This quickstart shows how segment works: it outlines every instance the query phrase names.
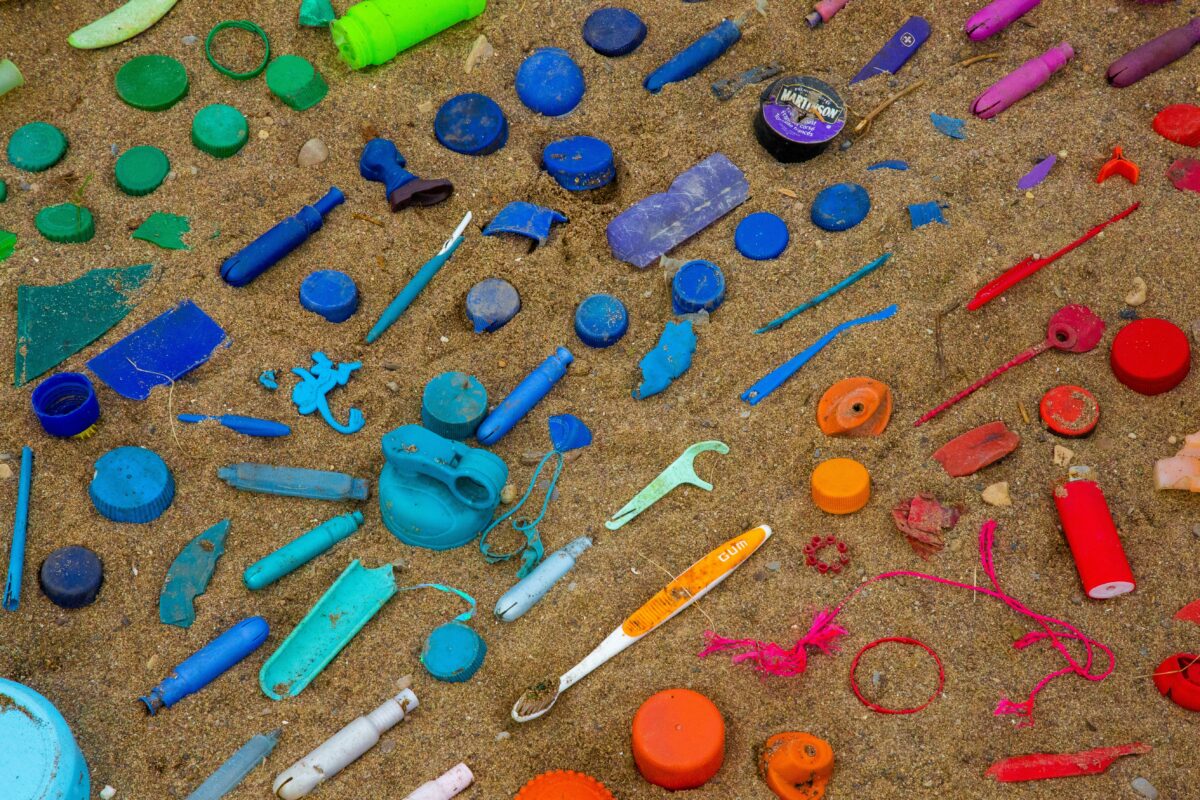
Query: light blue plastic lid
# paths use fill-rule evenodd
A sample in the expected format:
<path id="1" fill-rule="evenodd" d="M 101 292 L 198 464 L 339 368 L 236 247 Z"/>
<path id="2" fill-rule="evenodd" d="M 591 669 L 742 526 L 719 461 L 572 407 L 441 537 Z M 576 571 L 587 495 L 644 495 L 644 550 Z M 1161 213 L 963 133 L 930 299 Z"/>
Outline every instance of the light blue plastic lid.
<path id="1" fill-rule="evenodd" d="M 487 393 L 485 387 L 474 377 L 461 372 L 445 372 L 429 381 L 423 392 L 421 416 L 423 426 L 445 438 L 462 441 L 472 436 L 487 413 Z"/>
<path id="2" fill-rule="evenodd" d="M 90 778 L 86 762 L 65 719 L 49 700 L 34 690 L 12 681 L 0 677 L 0 798 L 7 800 L 90 800 Z"/>
<path id="3" fill-rule="evenodd" d="M 554 117 L 565 115 L 576 108 L 585 94 L 585 79 L 582 71 L 565 49 L 554 47 L 537 49 L 522 62 L 516 73 L 515 88 L 518 96 L 529 109 L 545 116 Z"/>
<path id="4" fill-rule="evenodd" d="M 688 314 L 703 311 L 713 312 L 724 302 L 726 285 L 723 273 L 717 265 L 707 260 L 694 260 L 688 262 L 678 269 L 672 281 L 672 304 L 676 314 Z"/>
<path id="5" fill-rule="evenodd" d="M 777 215 L 767 212 L 756 212 L 745 217 L 737 226 L 734 239 L 735 248 L 745 257 L 755 260 L 770 260 L 779 257 L 787 248 L 790 236 L 786 223 Z"/>
<path id="6" fill-rule="evenodd" d="M 320 270 L 309 274 L 301 284 L 299 294 L 301 305 L 306 309 L 320 315 L 330 322 L 340 323 L 350 318 L 358 308 L 359 296 L 357 288 L 352 278 L 343 272 L 332 270 Z"/>
<path id="7" fill-rule="evenodd" d="M 519 294 L 515 288 L 505 280 L 497 278 L 488 278 L 474 285 L 466 296 L 466 313 L 476 333 L 493 332 L 503 327 L 520 311 L 521 306 Z"/>
<path id="8" fill-rule="evenodd" d="M 428 635 L 420 660 L 430 675 L 441 681 L 454 683 L 469 681 L 483 665 L 487 649 L 486 642 L 474 629 L 456 620 L 439 626 Z"/>
<path id="9" fill-rule="evenodd" d="M 97 511 L 112 521 L 130 523 L 148 523 L 158 518 L 171 504 L 175 491 L 173 476 L 161 457 L 147 448 L 127 446 L 114 449 L 104 454 L 95 464 L 95 474 L 89 486 L 89 495 Z"/>
<path id="10" fill-rule="evenodd" d="M 629 320 L 627 310 L 621 301 L 615 297 L 605 294 L 594 294 L 585 299 L 577 309 L 574 321 L 575 330 L 579 338 L 587 345 L 594 348 L 605 348 L 617 343 L 627 332 Z"/>
<path id="11" fill-rule="evenodd" d="M 506 144 L 508 137 L 508 124 L 502 109 L 494 100 L 482 94 L 470 93 L 456 96 L 447 101 L 439 110 L 434 121 L 435 136 L 442 145 L 455 152 L 470 155 L 487 155 L 500 149 Z"/>
<path id="12" fill-rule="evenodd" d="M 861 223 L 868 213 L 871 206 L 870 196 L 864 187 L 853 183 L 839 183 L 823 189 L 814 199 L 811 209 L 811 218 L 814 224 L 827 231 L 844 231 Z"/>
<path id="13" fill-rule="evenodd" d="M 570 191 L 583 191 L 601 188 L 612 182 L 616 176 L 614 153 L 610 145 L 599 139 L 588 136 L 575 136 L 550 143 L 543 151 L 543 166 L 559 185 Z"/>

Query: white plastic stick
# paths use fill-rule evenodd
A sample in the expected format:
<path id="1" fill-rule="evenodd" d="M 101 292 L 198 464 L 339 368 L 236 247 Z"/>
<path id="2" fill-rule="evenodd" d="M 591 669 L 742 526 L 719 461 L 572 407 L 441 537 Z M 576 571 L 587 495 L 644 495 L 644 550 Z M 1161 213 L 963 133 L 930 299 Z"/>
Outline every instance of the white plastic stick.
<path id="1" fill-rule="evenodd" d="M 450 800 L 466 789 L 473 783 L 474 777 L 471 771 L 465 763 L 460 763 L 436 779 L 426 783 L 404 798 L 404 800 Z"/>

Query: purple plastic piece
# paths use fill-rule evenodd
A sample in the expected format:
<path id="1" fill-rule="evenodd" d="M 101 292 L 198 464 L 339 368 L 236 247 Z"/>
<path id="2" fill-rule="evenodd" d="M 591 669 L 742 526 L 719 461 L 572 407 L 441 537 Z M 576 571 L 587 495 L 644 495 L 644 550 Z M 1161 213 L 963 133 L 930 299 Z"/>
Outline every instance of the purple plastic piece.
<path id="1" fill-rule="evenodd" d="M 1181 27 L 1173 29 L 1129 52 L 1111 64 L 1105 76 L 1109 84 L 1117 88 L 1125 88 L 1186 55 L 1200 43 L 1200 17 L 1196 17 Z"/>
<path id="2" fill-rule="evenodd" d="M 1028 190 L 1040 184 L 1047 176 L 1057 161 L 1057 156 L 1052 154 L 1041 161 L 1019 180 L 1017 188 L 1021 190 Z"/>
<path id="3" fill-rule="evenodd" d="M 482 235 L 493 236 L 503 233 L 511 233 L 532 239 L 540 245 L 546 241 L 554 224 L 568 222 L 567 217 L 559 212 L 549 208 L 522 201 L 514 201 L 501 210 L 483 230 Z"/>
<path id="4" fill-rule="evenodd" d="M 1074 51 L 1069 43 L 1063 42 L 1049 50 L 1044 54 L 1028 61 L 998 81 L 976 98 L 971 107 L 971 112 L 981 119 L 989 119 L 996 116 L 1043 85 L 1056 72 L 1063 68 L 1074 55 Z"/>
<path id="5" fill-rule="evenodd" d="M 643 269 L 675 247 L 701 231 L 747 200 L 749 196 L 749 184 L 741 170 L 721 153 L 716 153 L 675 178 L 666 193 L 652 195 L 638 202 L 612 220 L 607 229 L 608 241 L 614 257 Z"/>
<path id="6" fill-rule="evenodd" d="M 865 80 L 879 74 L 896 74 L 917 51 L 928 38 L 931 31 L 929 23 L 921 16 L 913 16 L 906 20 L 899 30 L 850 82 L 852 84 Z"/>
<path id="7" fill-rule="evenodd" d="M 974 41 L 981 41 L 995 35 L 1022 16 L 1038 6 L 1042 0 L 996 0 L 980 10 L 966 21 L 964 29 L 970 39 Z"/>

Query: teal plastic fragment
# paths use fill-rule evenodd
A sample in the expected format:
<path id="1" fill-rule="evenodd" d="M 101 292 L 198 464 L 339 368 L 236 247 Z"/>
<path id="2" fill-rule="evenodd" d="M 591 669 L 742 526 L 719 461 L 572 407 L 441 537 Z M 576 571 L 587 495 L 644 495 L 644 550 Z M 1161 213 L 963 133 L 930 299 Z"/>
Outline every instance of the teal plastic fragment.
<path id="1" fill-rule="evenodd" d="M 183 628 L 189 628 L 195 620 L 194 598 L 205 593 L 219 559 L 224 552 L 224 544 L 229 530 L 230 520 L 226 518 L 194 538 L 184 547 L 167 572 L 166 580 L 159 599 L 159 615 L 162 623 Z"/>
<path id="2" fill-rule="evenodd" d="M 164 249 L 175 250 L 190 250 L 189 246 L 183 242 L 182 236 L 190 230 L 190 224 L 188 218 L 177 215 L 159 212 L 154 212 L 132 233 L 132 238 L 152 243 Z"/>
<path id="3" fill-rule="evenodd" d="M 337 18 L 330 0 L 301 0 L 299 11 L 299 22 L 301 26 L 318 28 L 327 27 Z"/>
<path id="4" fill-rule="evenodd" d="M 281 734 L 281 729 L 277 729 L 267 734 L 258 734 L 251 738 L 216 770 L 195 790 L 184 800 L 220 800 L 232 791 L 274 751 Z"/>
<path id="5" fill-rule="evenodd" d="M 356 559 L 331 586 L 262 667 L 259 675 L 260 689 L 273 700 L 296 696 L 311 683 L 398 590 L 390 563 L 374 569 L 367 569 Z"/>
<path id="6" fill-rule="evenodd" d="M 961 140 L 965 140 L 967 136 L 965 129 L 966 124 L 964 120 L 935 113 L 930 114 L 931 121 L 935 128 L 942 133 L 951 138 Z"/>
<path id="7" fill-rule="evenodd" d="M 686 372 L 690 365 L 696 346 L 696 340 L 691 320 L 680 322 L 668 322 L 655 348 L 645 355 L 639 363 L 643 378 L 642 384 L 632 393 L 635 399 L 644 399 L 662 392 L 676 379 Z"/>

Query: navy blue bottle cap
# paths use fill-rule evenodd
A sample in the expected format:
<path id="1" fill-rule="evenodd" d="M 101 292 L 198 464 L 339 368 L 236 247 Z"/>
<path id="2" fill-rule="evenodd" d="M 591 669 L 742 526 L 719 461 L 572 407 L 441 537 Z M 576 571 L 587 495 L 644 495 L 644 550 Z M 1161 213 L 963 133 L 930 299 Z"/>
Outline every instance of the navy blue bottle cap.
<path id="1" fill-rule="evenodd" d="M 823 189 L 814 199 L 811 210 L 811 217 L 814 224 L 827 231 L 844 231 L 857 225 L 867 216 L 871 205 L 870 197 L 865 187 L 852 183 L 840 183 Z"/>
<path id="2" fill-rule="evenodd" d="M 50 435 L 66 438 L 87 432 L 99 420 L 100 408 L 93 384 L 85 374 L 65 372 L 53 375 L 39 384 L 31 393 L 31 405 L 44 430 Z"/>
<path id="3" fill-rule="evenodd" d="M 89 486 L 89 495 L 97 511 L 106 518 L 115 522 L 148 523 L 158 518 L 171 504 L 175 491 L 173 476 L 161 457 L 146 448 L 127 446 L 111 450 L 96 460 L 94 476 Z"/>
<path id="4" fill-rule="evenodd" d="M 474 629 L 460 622 L 454 621 L 438 626 L 428 635 L 420 660 L 430 675 L 441 681 L 457 683 L 470 680 L 483 664 L 487 649 L 486 642 Z"/>
<path id="5" fill-rule="evenodd" d="M 487 413 L 487 393 L 485 387 L 474 377 L 461 372 L 446 372 L 435 377 L 427 383 L 422 396 L 421 420 L 424 427 L 448 439 L 462 441 L 472 436 Z"/>
<path id="6" fill-rule="evenodd" d="M 618 342 L 625 334 L 628 328 L 629 318 L 626 308 L 618 298 L 605 294 L 594 294 L 585 299 L 578 307 L 575 315 L 574 326 L 578 337 L 587 345 L 594 348 L 606 348 Z"/>
<path id="7" fill-rule="evenodd" d="M 714 312 L 725 300 L 725 278 L 718 265 L 706 260 L 694 260 L 686 263 L 677 271 L 672 281 L 672 297 L 673 307 L 676 314 L 688 314 L 703 311 Z"/>
<path id="8" fill-rule="evenodd" d="M 758 212 L 749 215 L 740 222 L 736 228 L 734 240 L 736 249 L 745 257 L 755 260 L 770 260 L 779 257 L 787 248 L 790 236 L 786 223 L 777 215 L 767 212 Z"/>
<path id="9" fill-rule="evenodd" d="M 441 144 L 452 151 L 468 155 L 487 155 L 500 149 L 506 144 L 508 137 L 508 123 L 500 106 L 489 97 L 475 92 L 453 97 L 440 108 L 435 118 L 434 127 L 436 137 Z"/>
<path id="10" fill-rule="evenodd" d="M 320 315 L 330 322 L 337 323 L 343 322 L 353 315 L 358 308 L 359 300 L 358 290 L 352 278 L 343 272 L 331 270 L 321 270 L 309 274 L 302 282 L 299 293 L 301 303 L 304 308 Z"/>
<path id="11" fill-rule="evenodd" d="M 52 551 L 42 564 L 39 573 L 39 583 L 44 594 L 54 603 L 62 608 L 75 609 L 89 605 L 96 599 L 103 581 L 103 566 L 99 557 L 90 549 L 80 546 L 68 546 Z"/>
<path id="12" fill-rule="evenodd" d="M 505 280 L 496 278 L 488 278 L 474 285 L 466 296 L 466 313 L 473 326 L 476 333 L 493 332 L 503 327 L 519 312 L 521 305 L 518 290 Z"/>
<path id="13" fill-rule="evenodd" d="M 588 136 L 574 136 L 554 142 L 545 148 L 543 155 L 543 166 L 559 185 L 571 191 L 598 189 L 611 183 L 615 177 L 614 153 L 610 145 L 599 139 Z"/>
<path id="14" fill-rule="evenodd" d="M 583 38 L 592 49 L 604 56 L 615 57 L 626 55 L 636 50 L 646 38 L 647 28 L 644 22 L 636 13 L 624 8 L 609 7 L 598 9 L 589 16 L 583 25 Z"/>
<path id="15" fill-rule="evenodd" d="M 582 71 L 565 49 L 554 47 L 538 49 L 525 59 L 517 70 L 515 84 L 517 95 L 526 106 L 537 113 L 551 117 L 562 116 L 574 110 L 582 100 L 585 92 L 585 79 Z"/>

